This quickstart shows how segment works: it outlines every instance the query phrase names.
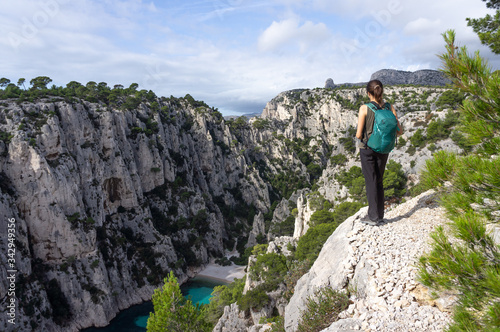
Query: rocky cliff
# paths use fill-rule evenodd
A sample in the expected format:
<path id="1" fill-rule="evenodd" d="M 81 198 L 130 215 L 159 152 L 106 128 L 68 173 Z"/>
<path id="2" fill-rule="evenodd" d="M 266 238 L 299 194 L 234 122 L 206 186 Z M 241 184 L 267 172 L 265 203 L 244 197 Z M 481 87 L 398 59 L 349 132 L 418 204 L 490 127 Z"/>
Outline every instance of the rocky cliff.
<path id="1" fill-rule="evenodd" d="M 450 83 L 450 80 L 445 77 L 441 72 L 434 70 L 420 70 L 413 72 L 399 70 L 387 69 L 382 69 L 372 74 L 370 80 L 377 79 L 381 81 L 386 85 L 407 84 L 415 85 L 434 86 L 444 86 Z"/>
<path id="2" fill-rule="evenodd" d="M 335 174 L 358 163 L 353 133 L 359 105 L 365 101 L 364 89 L 353 88 L 333 91 L 322 89 L 286 91 L 270 101 L 259 118 L 226 120 L 213 108 L 189 98 L 149 98 L 128 109 L 100 101 L 49 96 L 31 101 L 8 99 L 0 103 L 0 218 L 16 220 L 16 250 L 18 326 L 26 330 L 75 331 L 84 327 L 105 325 L 122 309 L 148 299 L 170 270 L 174 270 L 181 282 L 193 275 L 213 257 L 221 257 L 225 251 L 236 248 L 241 252 L 248 246 L 284 235 L 298 238 L 306 232 L 312 211 L 307 198 L 311 188 L 333 202 L 352 199 L 347 188 L 337 181 Z M 434 103 L 444 90 L 439 88 L 388 87 L 386 93 L 407 126 L 405 141 L 394 153 L 394 159 L 400 160 L 407 175 L 412 177 L 436 148 L 456 147 L 450 139 L 437 141 L 433 146 L 419 147 L 410 144 L 411 137 L 430 122 L 445 115 L 444 111 L 429 115 Z M 8 280 L 0 280 L 0 298 L 3 309 L 7 300 Z M 0 223 L 1 246 L 6 249 L 7 224 Z M 0 255 L 0 274 L 6 278 L 6 258 Z M 333 163 L 331 157 L 343 154 L 347 161 L 341 165 Z M 5 321 L 0 321 L 0 330 L 11 328 Z M 283 303 L 276 297 L 276 307 L 283 308 Z M 286 225 L 292 217 L 295 228 Z"/>
<path id="3" fill-rule="evenodd" d="M 385 85 L 410 85 L 433 86 L 445 86 L 451 82 L 439 71 L 427 69 L 428 70 L 419 70 L 414 72 L 390 69 L 383 69 L 371 74 L 370 80 L 378 79 Z M 332 79 L 328 78 L 325 83 L 324 89 L 333 89 L 339 87 L 362 87 L 366 86 L 367 82 L 353 83 L 344 83 L 336 85 Z"/>
<path id="4" fill-rule="evenodd" d="M 75 331 L 82 327 L 106 325 L 119 310 L 148 299 L 167 273 L 173 269 L 182 281 L 191 276 L 211 257 L 221 256 L 225 249 L 245 241 L 253 221 L 247 210 L 266 212 L 270 205 L 267 187 L 242 150 L 237 137 L 232 133 L 218 112 L 200 105 L 191 105 L 184 99 L 158 100 L 157 109 L 146 103 L 131 111 L 115 109 L 104 104 L 79 100 L 70 102 L 56 97 L 32 102 L 7 101 L 2 104 L 0 118 L 2 132 L 11 134 L 0 145 L 0 173 L 2 177 L 0 218 L 15 218 L 17 224 L 16 245 L 17 288 L 19 325 L 37 330 L 56 331 Z M 4 277 L 0 285 L 0 297 L 6 299 L 7 282 Z M 6 223 L 1 223 L 2 242 L 7 240 Z M 6 273 L 2 263 L 2 276 Z"/>

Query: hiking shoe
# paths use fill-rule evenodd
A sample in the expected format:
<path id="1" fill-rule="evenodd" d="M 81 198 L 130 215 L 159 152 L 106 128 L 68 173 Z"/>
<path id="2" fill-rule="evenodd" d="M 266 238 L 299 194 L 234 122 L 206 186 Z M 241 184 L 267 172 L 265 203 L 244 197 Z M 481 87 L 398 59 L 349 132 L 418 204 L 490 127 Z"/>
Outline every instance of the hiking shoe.
<path id="1" fill-rule="evenodd" d="M 360 219 L 360 221 L 361 223 L 372 226 L 377 226 L 379 225 L 379 221 L 374 221 L 368 218 L 370 217 L 366 216 Z"/>

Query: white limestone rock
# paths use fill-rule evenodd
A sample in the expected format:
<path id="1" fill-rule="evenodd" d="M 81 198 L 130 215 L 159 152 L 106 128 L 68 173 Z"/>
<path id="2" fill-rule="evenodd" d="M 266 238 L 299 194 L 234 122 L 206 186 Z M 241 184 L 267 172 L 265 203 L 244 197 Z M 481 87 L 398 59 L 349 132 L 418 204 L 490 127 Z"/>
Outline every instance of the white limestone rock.
<path id="1" fill-rule="evenodd" d="M 234 303 L 229 306 L 225 306 L 223 316 L 219 320 L 215 327 L 214 326 L 213 332 L 246 332 L 249 325 L 247 319 L 245 319 L 244 314 L 241 313 L 237 304 Z"/>
<path id="2" fill-rule="evenodd" d="M 381 331 L 423 330 L 430 331 L 441 331 L 450 320 L 449 307 L 452 303 L 446 295 L 439 301 L 447 307 L 444 311 L 423 302 L 418 302 L 412 292 L 418 284 L 415 280 L 416 271 L 415 262 L 427 247 L 429 233 L 437 226 L 448 222 L 442 209 L 434 201 L 434 193 L 430 191 L 422 194 L 405 203 L 398 206 L 386 213 L 387 222 L 379 227 L 367 226 L 359 222 L 359 218 L 365 214 L 367 208 L 362 209 L 339 226 L 325 243 L 317 259 L 309 271 L 298 281 L 293 295 L 285 310 L 285 327 L 287 331 L 296 331 L 299 321 L 307 299 L 316 290 L 322 287 L 330 287 L 341 290 L 351 289 L 355 293 L 351 299 L 355 302 L 345 312 L 341 313 L 341 319 L 324 331 L 342 331 L 352 329 L 367 329 Z"/>

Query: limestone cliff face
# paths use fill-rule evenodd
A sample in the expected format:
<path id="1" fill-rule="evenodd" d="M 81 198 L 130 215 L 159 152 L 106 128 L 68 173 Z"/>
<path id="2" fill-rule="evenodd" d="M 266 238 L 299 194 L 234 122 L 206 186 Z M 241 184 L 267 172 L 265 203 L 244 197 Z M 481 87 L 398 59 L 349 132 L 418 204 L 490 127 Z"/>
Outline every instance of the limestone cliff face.
<path id="1" fill-rule="evenodd" d="M 182 100 L 160 101 L 161 111 L 145 104 L 132 111 L 114 109 L 103 104 L 80 101 L 72 103 L 57 99 L 48 99 L 33 103 L 4 102 L 0 116 L 1 130 L 14 134 L 8 142 L 2 142 L 0 173 L 2 177 L 0 218 L 15 218 L 17 223 L 16 264 L 18 271 L 18 324 L 27 328 L 30 320 L 35 330 L 58 331 L 75 331 L 82 327 L 106 325 L 119 310 L 149 298 L 170 270 L 174 270 L 181 281 L 192 275 L 213 256 L 221 256 L 227 246 L 223 243 L 236 238 L 234 228 L 241 223 L 246 230 L 254 220 L 246 220 L 245 211 L 228 220 L 225 211 L 233 206 L 254 206 L 257 212 L 266 212 L 270 204 L 266 185 L 255 170 L 249 168 L 247 157 L 233 141 L 238 141 L 221 118 L 209 108 L 197 109 Z M 54 303 L 62 298 L 67 302 L 66 314 L 52 317 Z M 5 277 L 0 283 L 0 298 L 5 298 L 7 286 Z M 0 225 L 1 241 L 7 241 L 6 223 Z M 1 275 L 6 276 L 4 260 L 2 255 Z M 8 327 L 2 319 L 2 330 Z M 242 241 L 246 233 L 238 233 Z"/>

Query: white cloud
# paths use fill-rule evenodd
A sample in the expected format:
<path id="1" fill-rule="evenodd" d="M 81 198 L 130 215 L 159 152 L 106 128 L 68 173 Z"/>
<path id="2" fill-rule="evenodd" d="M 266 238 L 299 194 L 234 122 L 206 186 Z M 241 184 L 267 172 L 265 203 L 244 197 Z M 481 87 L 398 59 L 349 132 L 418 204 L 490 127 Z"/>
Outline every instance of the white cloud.
<path id="1" fill-rule="evenodd" d="M 318 10 L 328 13 L 331 13 L 343 17 L 350 17 L 357 20 L 371 16 L 381 14 L 385 15 L 387 13 L 392 16 L 400 13 L 403 9 L 403 6 L 407 3 L 402 0 L 380 0 L 375 2 L 372 0 L 361 0 L 339 1 L 334 2 L 330 0 L 312 0 L 306 2 L 306 5 Z"/>
<path id="2" fill-rule="evenodd" d="M 296 45 L 299 46 L 300 51 L 304 52 L 308 46 L 320 44 L 326 41 L 331 36 L 325 24 L 321 23 L 314 24 L 313 22 L 307 21 L 302 26 L 297 18 L 291 18 L 278 22 L 274 21 L 259 37 L 258 42 L 258 47 L 260 51 L 274 51 L 284 47 Z"/>
<path id="3" fill-rule="evenodd" d="M 437 31 L 441 31 L 445 29 L 440 19 L 432 20 L 425 18 L 421 17 L 417 19 L 410 22 L 404 27 L 403 32 L 409 35 L 418 35 L 431 34 Z"/>

